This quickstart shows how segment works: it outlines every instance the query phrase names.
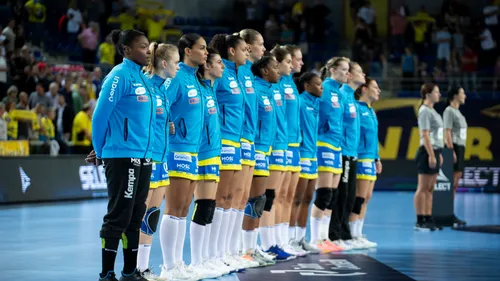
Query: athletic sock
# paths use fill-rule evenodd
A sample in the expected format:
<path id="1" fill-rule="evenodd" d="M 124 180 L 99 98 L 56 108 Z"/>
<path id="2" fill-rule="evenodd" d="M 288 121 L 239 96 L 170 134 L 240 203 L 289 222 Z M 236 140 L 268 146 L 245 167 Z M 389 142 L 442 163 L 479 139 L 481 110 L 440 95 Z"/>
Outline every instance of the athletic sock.
<path id="1" fill-rule="evenodd" d="M 211 232 L 212 226 L 212 222 L 211 224 L 207 224 L 205 227 L 204 239 L 202 247 L 202 259 L 205 260 L 209 259 L 210 257 L 209 253 L 210 241 Z"/>
<path id="2" fill-rule="evenodd" d="M 251 249 L 255 249 L 254 250 L 258 248 L 259 247 L 258 245 L 258 241 L 259 233 L 258 229 L 254 229 L 253 232 L 252 238 L 253 244 L 253 248 Z"/>
<path id="3" fill-rule="evenodd" d="M 179 223 L 179 218 L 165 214 L 163 215 L 159 233 L 163 260 L 163 266 L 168 270 L 172 269 L 175 265 L 175 253 Z"/>
<path id="4" fill-rule="evenodd" d="M 245 254 L 254 249 L 254 235 L 256 231 L 254 230 L 243 230 L 242 233 L 242 241 L 243 247 L 242 251 L 244 255 Z"/>
<path id="5" fill-rule="evenodd" d="M 356 234 L 357 236 L 356 230 L 357 220 L 355 221 L 349 221 L 349 225 L 351 236 L 352 238 L 356 238 L 357 237 Z"/>
<path id="6" fill-rule="evenodd" d="M 185 217 L 183 218 L 179 218 L 177 234 L 177 241 L 175 245 L 175 262 L 176 264 L 185 262 L 183 260 L 183 252 L 186 233 L 186 219 Z"/>
<path id="7" fill-rule="evenodd" d="M 291 240 L 297 240 L 295 236 L 295 226 L 290 227 L 289 225 L 287 232 L 288 230 L 288 236 L 290 239 Z"/>
<path id="8" fill-rule="evenodd" d="M 101 238 L 102 250 L 102 267 L 101 278 L 104 278 L 108 273 L 109 272 L 113 272 L 114 270 L 115 261 L 119 244 L 120 239 L 118 238 Z"/>
<path id="9" fill-rule="evenodd" d="M 221 257 L 222 258 L 226 253 L 226 246 L 227 242 L 226 240 L 228 235 L 228 229 L 231 212 L 229 208 L 228 210 L 223 210 L 223 212 L 220 230 L 217 245 L 217 257 Z"/>
<path id="10" fill-rule="evenodd" d="M 362 237 L 363 235 L 363 231 L 364 219 L 360 219 L 358 222 L 358 225 L 357 230 L 358 236 Z"/>
<path id="11" fill-rule="evenodd" d="M 149 263 L 151 247 L 151 244 L 139 244 L 138 254 L 137 263 L 137 268 L 142 272 L 149 268 Z"/>
<path id="12" fill-rule="evenodd" d="M 271 235 L 270 237 L 271 241 L 271 245 L 279 246 L 278 241 L 276 238 L 276 233 L 278 230 L 276 226 L 277 225 L 273 225 L 272 227 L 271 225 Z"/>
<path id="13" fill-rule="evenodd" d="M 296 237 L 298 241 L 299 239 L 299 241 L 303 238 L 305 237 L 306 229 L 306 228 L 301 227 L 297 226 L 296 229 Z"/>
<path id="14" fill-rule="evenodd" d="M 139 230 L 134 231 L 127 231 L 122 234 L 122 241 L 124 261 L 123 274 L 129 275 L 135 272 L 137 267 L 138 243 L 139 245 Z"/>
<path id="15" fill-rule="evenodd" d="M 235 217 L 235 222 L 233 226 L 231 238 L 230 242 L 229 240 L 230 246 L 230 253 L 234 255 L 238 255 L 240 250 L 240 245 L 241 241 L 240 238 L 241 234 L 244 215 L 244 210 L 238 210 L 234 209 Z"/>
<path id="16" fill-rule="evenodd" d="M 202 249 L 204 241 L 204 237 L 206 226 L 200 225 L 192 221 L 191 220 L 190 227 L 190 239 L 191 265 L 199 264 L 198 263 L 202 262 Z"/>
<path id="17" fill-rule="evenodd" d="M 276 245 L 281 246 L 283 244 L 281 240 L 281 224 L 278 224 L 273 226 L 274 230 L 274 237 L 276 242 L 273 244 Z"/>
<path id="18" fill-rule="evenodd" d="M 288 244 L 290 242 L 290 238 L 288 230 L 289 228 L 289 223 L 284 223 L 282 227 L 281 234 L 282 232 L 283 238 L 285 243 Z"/>
<path id="19" fill-rule="evenodd" d="M 312 243 L 316 243 L 319 239 L 320 241 L 320 234 L 323 218 L 318 218 L 311 216 L 310 219 L 310 240 Z"/>
<path id="20" fill-rule="evenodd" d="M 230 245 L 233 234 L 234 229 L 236 220 L 237 212 L 237 210 L 233 208 L 231 208 L 229 212 L 229 222 L 227 230 L 227 237 L 224 243 L 225 248 L 224 249 L 224 253 L 231 253 L 231 249 Z"/>
<path id="21" fill-rule="evenodd" d="M 328 231 L 331 218 L 331 216 L 323 216 L 323 217 L 320 228 L 319 237 L 321 240 L 325 240 L 328 239 Z"/>
<path id="22" fill-rule="evenodd" d="M 218 241 L 220 233 L 221 227 L 221 226 L 223 219 L 224 209 L 222 208 L 216 208 L 213 219 L 212 224 L 210 235 L 209 256 L 210 258 L 214 258 L 218 256 Z"/>
<path id="23" fill-rule="evenodd" d="M 273 241 L 274 236 L 273 227 L 271 226 L 267 226 L 265 227 L 260 227 L 259 230 L 261 238 L 261 243 L 262 249 L 266 251 L 270 248 L 275 245 Z"/>

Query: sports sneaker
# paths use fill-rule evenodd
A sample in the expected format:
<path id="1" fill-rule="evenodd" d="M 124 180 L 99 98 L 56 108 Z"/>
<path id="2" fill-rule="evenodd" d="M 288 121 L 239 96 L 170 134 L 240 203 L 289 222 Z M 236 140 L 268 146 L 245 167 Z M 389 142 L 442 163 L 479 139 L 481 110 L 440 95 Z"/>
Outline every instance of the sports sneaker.
<path id="1" fill-rule="evenodd" d="M 143 277 L 142 276 L 137 269 L 131 274 L 129 275 L 124 275 L 122 271 L 122 275 L 119 281 L 146 281 L 148 280 Z"/>
<path id="2" fill-rule="evenodd" d="M 101 278 L 99 278 L 99 281 L 118 281 L 114 272 L 111 271 L 107 273 L 107 275 Z"/>
<path id="3" fill-rule="evenodd" d="M 370 241 L 363 236 L 362 236 L 355 238 L 355 239 L 361 242 L 365 245 L 365 248 L 373 248 L 377 247 L 377 243 Z"/>
<path id="4" fill-rule="evenodd" d="M 417 222 L 414 228 L 416 231 L 427 232 L 433 231 L 437 230 L 436 226 L 431 224 L 432 223 L 424 222 L 419 223 Z"/>
<path id="5" fill-rule="evenodd" d="M 146 280 L 152 281 L 156 280 L 158 277 L 159 276 L 155 274 L 151 268 L 149 268 L 141 272 L 140 270 L 139 272 L 143 278 L 148 279 Z"/>
<path id="6" fill-rule="evenodd" d="M 233 258 L 234 257 L 230 255 L 226 255 L 222 260 L 226 265 L 235 269 L 237 273 L 238 272 L 242 272 L 245 271 L 246 267 L 246 265 L 241 263 L 241 262 Z"/>
<path id="7" fill-rule="evenodd" d="M 298 254 L 293 247 L 292 247 L 288 244 L 286 244 L 279 247 L 285 252 L 291 255 L 298 256 Z"/>
<path id="8" fill-rule="evenodd" d="M 262 256 L 267 259 L 270 260 L 276 261 L 276 255 L 272 253 L 268 253 L 264 251 L 260 248 L 260 247 L 256 249 L 256 253 L 257 252 Z"/>
<path id="9" fill-rule="evenodd" d="M 433 227 L 437 230 L 442 230 L 443 228 L 443 226 L 439 225 L 436 224 L 433 217 L 429 217 L 431 218 L 426 221 L 431 227 L 431 228 Z"/>
<path id="10" fill-rule="evenodd" d="M 297 254 L 297 256 L 302 257 L 303 257 L 309 254 L 309 252 L 303 249 L 298 240 L 292 239 L 291 241 L 290 239 L 289 245 Z"/>
<path id="11" fill-rule="evenodd" d="M 225 275 L 232 273 L 234 273 L 238 270 L 237 269 L 227 266 L 222 260 L 218 258 L 216 258 L 209 260 L 209 262 L 212 265 L 214 269 L 218 270 Z"/>
<path id="12" fill-rule="evenodd" d="M 256 261 L 259 262 L 260 266 L 271 266 L 276 264 L 276 261 L 272 258 L 267 258 L 261 254 L 261 251 L 253 251 L 253 253 L 251 253 L 252 258 Z"/>
<path id="13" fill-rule="evenodd" d="M 240 261 L 242 264 L 246 264 L 245 268 L 255 268 L 260 266 L 259 262 L 255 261 L 250 255 L 246 255 L 242 256 L 236 255 L 237 256 L 233 256 L 236 260 Z"/>
<path id="14" fill-rule="evenodd" d="M 208 279 L 221 277 L 222 275 L 220 272 L 212 269 L 203 265 L 203 263 L 197 263 L 199 264 L 191 265 L 189 267 L 190 269 L 197 273 L 200 277 L 200 279 Z"/>
<path id="15" fill-rule="evenodd" d="M 282 250 L 280 247 L 276 246 L 273 246 L 268 250 L 265 252 L 271 253 L 276 255 L 276 261 L 279 262 L 291 260 L 296 258 L 296 256 L 291 255 Z"/>
<path id="16" fill-rule="evenodd" d="M 321 250 L 319 249 L 314 245 L 310 244 L 305 241 L 305 238 L 303 238 L 299 241 L 299 245 L 306 251 L 312 254 L 317 254 L 321 253 Z"/>
<path id="17" fill-rule="evenodd" d="M 322 253 L 328 253 L 332 252 L 332 249 L 326 244 L 325 244 L 323 240 L 318 240 L 312 243 L 312 245 L 313 245 L 319 249 Z"/>
<path id="18" fill-rule="evenodd" d="M 353 238 L 344 241 L 345 243 L 351 245 L 352 247 L 352 249 L 357 250 L 365 249 L 366 247 L 366 245 L 360 241 L 357 240 Z"/>
<path id="19" fill-rule="evenodd" d="M 453 227 L 457 228 L 466 226 L 466 221 L 460 219 L 454 215 L 453 218 Z"/>
<path id="20" fill-rule="evenodd" d="M 344 250 L 344 248 L 336 244 L 328 239 L 325 239 L 323 242 L 324 245 L 332 251 L 330 252 L 339 252 Z"/>
<path id="21" fill-rule="evenodd" d="M 189 281 L 194 280 L 198 280 L 200 279 L 198 275 L 188 270 L 184 263 L 178 263 L 175 267 L 169 270 L 167 270 L 162 264 L 161 267 L 161 273 L 157 280 L 160 281 L 183 280 Z"/>
<path id="22" fill-rule="evenodd" d="M 343 251 L 349 251 L 354 249 L 353 246 L 347 243 L 343 240 L 337 240 L 333 241 L 335 244 L 343 248 Z"/>

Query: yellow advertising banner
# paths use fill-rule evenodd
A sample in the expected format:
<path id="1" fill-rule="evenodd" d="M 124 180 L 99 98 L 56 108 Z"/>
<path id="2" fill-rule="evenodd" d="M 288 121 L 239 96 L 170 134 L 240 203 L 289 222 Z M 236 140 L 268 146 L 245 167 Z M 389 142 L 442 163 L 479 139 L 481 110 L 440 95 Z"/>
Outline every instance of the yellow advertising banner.
<path id="1" fill-rule="evenodd" d="M 16 140 L 12 141 L 0 141 L 0 156 L 29 156 L 29 142 L 26 140 Z"/>

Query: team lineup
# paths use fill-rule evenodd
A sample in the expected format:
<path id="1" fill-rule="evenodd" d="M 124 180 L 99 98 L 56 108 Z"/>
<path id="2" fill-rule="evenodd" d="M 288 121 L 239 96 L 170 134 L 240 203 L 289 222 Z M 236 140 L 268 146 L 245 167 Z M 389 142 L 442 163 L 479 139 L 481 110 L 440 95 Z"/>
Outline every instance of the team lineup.
<path id="1" fill-rule="evenodd" d="M 92 120 L 92 141 L 94 149 L 85 161 L 96 165 L 103 164 L 105 168 L 109 202 L 100 233 L 102 248 L 102 269 L 99 280 L 110 281 L 117 280 L 114 267 L 120 239 L 123 247 L 124 265 L 120 280 L 195 280 L 218 277 L 250 268 L 268 266 L 307 255 L 372 248 L 378 246 L 363 235 L 364 220 L 377 176 L 383 171 L 378 152 L 378 122 L 372 104 L 379 99 L 381 91 L 376 81 L 366 77 L 359 64 L 343 57 L 332 58 L 325 64 L 320 75 L 308 71 L 293 79 L 293 73 L 300 73 L 303 65 L 301 49 L 292 45 L 276 46 L 267 54 L 261 33 L 251 29 L 244 29 L 237 34 L 216 34 L 208 44 L 203 37 L 196 34 L 184 34 L 176 46 L 148 41 L 144 34 L 135 30 L 116 30 L 111 34 L 118 51 L 124 58 L 105 78 Z M 435 230 L 428 204 L 440 165 L 440 150 L 443 146 L 443 122 L 439 123 L 432 105 L 439 100 L 439 88 L 426 85 L 421 90 L 423 105 L 420 110 L 421 148 L 417 157 L 419 187 L 415 196 L 415 207 L 418 215 L 416 228 L 420 230 Z M 149 258 L 155 232 L 159 232 L 162 255 L 161 272 L 158 276 L 151 270 Z M 191 264 L 186 266 L 183 257 L 185 236 L 190 235 Z M 186 218 L 194 195 L 195 205 L 188 235 Z M 308 218 L 310 223 L 310 241 L 305 240 Z M 160 208 L 164 197 L 166 202 L 163 215 Z"/>

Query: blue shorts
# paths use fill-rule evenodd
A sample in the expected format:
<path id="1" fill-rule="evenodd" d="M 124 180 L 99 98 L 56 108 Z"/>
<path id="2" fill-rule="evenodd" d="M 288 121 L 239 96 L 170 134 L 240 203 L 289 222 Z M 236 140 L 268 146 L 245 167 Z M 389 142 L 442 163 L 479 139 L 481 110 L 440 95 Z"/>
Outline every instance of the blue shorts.
<path id="1" fill-rule="evenodd" d="M 198 180 L 198 158 L 197 154 L 182 152 L 169 152 L 168 158 L 169 176 L 172 177 L 182 178 L 192 180 Z"/>
<path id="2" fill-rule="evenodd" d="M 342 156 L 341 149 L 333 146 L 329 144 L 322 142 L 317 142 L 317 156 L 318 172 L 328 172 L 339 175 L 342 174 Z"/>
<path id="3" fill-rule="evenodd" d="M 305 158 L 301 158 L 300 160 L 301 170 L 300 174 L 300 178 L 309 179 L 317 179 L 318 177 L 318 172 L 317 159 Z"/>
<path id="4" fill-rule="evenodd" d="M 242 165 L 251 166 L 251 167 L 255 166 L 255 147 L 254 143 L 244 139 L 241 139 L 241 163 Z"/>
<path id="5" fill-rule="evenodd" d="M 212 180 L 218 182 L 219 182 L 220 178 L 220 157 L 215 157 L 199 161 L 198 166 L 199 164 L 198 172 L 199 176 L 199 180 Z"/>
<path id="6" fill-rule="evenodd" d="M 220 170 L 242 170 L 241 161 L 241 152 L 240 143 L 238 143 L 226 140 L 222 140 L 221 163 Z"/>
<path id="7" fill-rule="evenodd" d="M 301 167 L 300 162 L 301 161 L 300 156 L 300 148 L 298 145 L 296 146 L 293 144 L 289 144 L 289 146 L 287 152 L 286 151 L 287 167 L 288 171 L 295 172 L 299 172 L 301 171 Z"/>
<path id="8" fill-rule="evenodd" d="M 150 181 L 150 189 L 155 189 L 159 187 L 168 186 L 170 183 L 168 170 L 168 166 L 167 162 L 163 163 L 154 163 L 152 166 L 152 171 Z"/>
<path id="9" fill-rule="evenodd" d="M 287 171 L 287 169 L 286 150 L 273 150 L 270 155 L 269 158 L 269 170 L 274 171 Z"/>
<path id="10" fill-rule="evenodd" d="M 356 169 L 356 179 L 374 181 L 377 179 L 376 170 L 375 160 L 371 159 L 359 159 L 357 160 Z"/>
<path id="11" fill-rule="evenodd" d="M 254 170 L 254 176 L 263 176 L 267 177 L 270 175 L 269 166 L 269 156 L 265 153 L 260 151 L 256 151 L 255 154 L 255 160 L 256 162 Z"/>

